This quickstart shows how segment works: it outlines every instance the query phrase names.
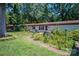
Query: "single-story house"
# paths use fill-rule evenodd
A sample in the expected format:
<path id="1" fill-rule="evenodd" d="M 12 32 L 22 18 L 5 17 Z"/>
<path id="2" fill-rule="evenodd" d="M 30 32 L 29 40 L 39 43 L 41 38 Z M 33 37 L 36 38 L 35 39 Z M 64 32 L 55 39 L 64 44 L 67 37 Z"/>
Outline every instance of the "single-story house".
<path id="1" fill-rule="evenodd" d="M 59 28 L 69 30 L 79 29 L 79 20 L 72 20 L 70 21 L 64 21 L 56 22 L 52 22 L 40 23 L 27 24 L 26 24 L 28 29 L 31 31 L 36 32 L 34 31 L 40 32 L 51 31 L 56 28 L 56 29 Z"/>

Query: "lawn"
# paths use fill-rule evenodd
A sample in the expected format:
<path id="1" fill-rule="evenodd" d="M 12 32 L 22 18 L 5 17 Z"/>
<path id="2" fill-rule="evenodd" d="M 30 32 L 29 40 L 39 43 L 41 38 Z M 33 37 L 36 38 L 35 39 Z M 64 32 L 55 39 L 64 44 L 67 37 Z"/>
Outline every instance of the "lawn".
<path id="1" fill-rule="evenodd" d="M 45 48 L 41 47 L 38 46 L 33 44 L 30 42 L 29 42 L 22 37 L 24 36 L 28 36 L 29 33 L 27 32 L 7 32 L 10 34 L 17 37 L 16 38 L 16 39 L 11 40 L 7 40 L 1 41 L 0 39 L 0 56 L 37 56 L 35 55 L 42 56 L 55 56 L 59 54 L 52 52 Z"/>

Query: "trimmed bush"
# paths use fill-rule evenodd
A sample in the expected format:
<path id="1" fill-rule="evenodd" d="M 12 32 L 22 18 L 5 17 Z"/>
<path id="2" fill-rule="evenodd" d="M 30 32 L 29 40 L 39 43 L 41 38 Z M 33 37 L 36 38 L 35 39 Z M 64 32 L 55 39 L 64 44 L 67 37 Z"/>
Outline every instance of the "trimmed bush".
<path id="1" fill-rule="evenodd" d="M 45 37 L 43 37 L 43 33 L 35 33 L 33 36 L 34 40 L 41 40 Z"/>

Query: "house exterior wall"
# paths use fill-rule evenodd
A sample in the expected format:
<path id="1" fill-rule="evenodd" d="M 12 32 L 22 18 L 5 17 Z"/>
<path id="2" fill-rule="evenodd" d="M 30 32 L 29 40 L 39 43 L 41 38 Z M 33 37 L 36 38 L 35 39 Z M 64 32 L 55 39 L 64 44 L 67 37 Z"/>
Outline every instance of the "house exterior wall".
<path id="1" fill-rule="evenodd" d="M 59 25 L 57 26 L 48 26 L 48 30 L 50 31 L 57 28 L 67 30 L 72 30 L 79 29 L 79 25 Z"/>
<path id="2" fill-rule="evenodd" d="M 47 29 L 49 30 L 43 30 L 39 30 L 39 26 L 35 26 L 35 29 L 39 32 L 43 32 L 48 31 L 49 32 L 55 29 L 60 28 L 58 29 L 62 29 L 66 30 L 64 29 L 68 30 L 72 30 L 79 29 L 79 24 L 75 25 L 77 24 L 73 25 L 47 25 Z M 30 31 L 34 31 L 32 28 L 32 26 L 28 26 L 30 27 Z M 45 26 L 43 25 L 41 26 L 44 26 L 44 29 L 45 29 Z"/>

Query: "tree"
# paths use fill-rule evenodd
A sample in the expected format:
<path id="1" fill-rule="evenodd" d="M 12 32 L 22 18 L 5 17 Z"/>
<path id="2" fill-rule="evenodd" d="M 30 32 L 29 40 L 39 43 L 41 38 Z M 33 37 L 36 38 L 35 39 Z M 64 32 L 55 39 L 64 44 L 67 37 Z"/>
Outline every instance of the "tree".
<path id="1" fill-rule="evenodd" d="M 48 22 L 60 21 L 69 20 L 79 19 L 79 4 L 75 4 L 73 2 L 72 4 L 68 3 L 47 3 L 49 4 L 45 3 L 34 3 L 36 4 L 32 3 L 28 4 L 27 2 L 27 4 L 23 3 L 24 4 L 7 4 L 8 6 L 8 8 L 5 8 L 9 11 L 5 14 L 7 14 L 7 23 L 9 24 L 13 24 L 17 25 L 20 24 L 33 23 Z"/>
<path id="2" fill-rule="evenodd" d="M 6 30 L 5 17 L 5 4 L 0 4 L 0 37 L 1 37 L 5 36 Z"/>

